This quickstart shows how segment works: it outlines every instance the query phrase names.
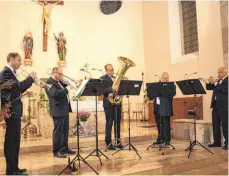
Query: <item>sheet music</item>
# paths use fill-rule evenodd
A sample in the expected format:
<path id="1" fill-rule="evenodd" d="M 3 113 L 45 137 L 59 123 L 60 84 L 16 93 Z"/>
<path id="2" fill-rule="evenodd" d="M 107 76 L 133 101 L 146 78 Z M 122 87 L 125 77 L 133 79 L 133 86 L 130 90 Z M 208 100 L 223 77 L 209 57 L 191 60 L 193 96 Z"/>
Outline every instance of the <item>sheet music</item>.
<path id="1" fill-rule="evenodd" d="M 84 80 L 81 84 L 79 88 L 78 88 L 74 97 L 75 98 L 79 97 L 85 88 L 86 85 L 90 79 L 86 79 L 88 80 Z"/>

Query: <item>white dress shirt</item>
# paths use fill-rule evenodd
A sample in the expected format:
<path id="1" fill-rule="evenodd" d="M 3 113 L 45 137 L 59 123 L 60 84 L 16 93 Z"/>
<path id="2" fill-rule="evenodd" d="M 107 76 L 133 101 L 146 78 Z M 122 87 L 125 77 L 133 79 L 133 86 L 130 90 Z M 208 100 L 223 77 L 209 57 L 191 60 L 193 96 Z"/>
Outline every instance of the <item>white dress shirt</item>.
<path id="1" fill-rule="evenodd" d="M 108 75 L 111 79 L 114 83 L 114 77 L 110 75 Z"/>
<path id="2" fill-rule="evenodd" d="M 159 105 L 160 105 L 160 97 L 157 97 L 156 100 L 156 104 Z"/>

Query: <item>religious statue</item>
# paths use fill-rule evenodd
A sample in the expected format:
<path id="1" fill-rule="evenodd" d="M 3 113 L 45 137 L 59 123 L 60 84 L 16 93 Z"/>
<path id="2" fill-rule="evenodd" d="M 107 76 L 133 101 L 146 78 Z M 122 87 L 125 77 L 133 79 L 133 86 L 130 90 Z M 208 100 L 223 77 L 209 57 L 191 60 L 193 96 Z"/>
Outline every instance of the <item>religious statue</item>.
<path id="1" fill-rule="evenodd" d="M 25 60 L 25 65 L 31 65 L 32 63 L 32 56 L 33 44 L 33 40 L 32 33 L 30 32 L 26 32 L 26 33 L 23 40 L 24 48 L 25 58 L 24 62 Z"/>
<path id="2" fill-rule="evenodd" d="M 31 59 L 32 55 L 33 45 L 33 39 L 32 34 L 31 32 L 27 32 L 24 37 L 23 42 L 24 46 L 25 58 L 27 59 Z"/>
<path id="3" fill-rule="evenodd" d="M 49 1 L 45 0 L 42 2 L 35 0 L 34 1 L 36 2 L 42 6 L 43 6 L 42 21 L 45 25 L 44 30 L 45 35 L 48 35 L 49 26 L 50 22 L 51 13 L 52 7 L 60 2 L 60 0 L 56 1 L 58 2 L 53 3 L 49 3 Z"/>
<path id="4" fill-rule="evenodd" d="M 54 33 L 54 37 L 57 42 L 56 45 L 57 43 L 57 49 L 59 58 L 59 62 L 64 63 L 66 62 L 66 54 L 67 50 L 65 44 L 66 46 L 66 40 L 64 36 L 64 33 L 62 32 L 60 32 L 58 38 Z"/>

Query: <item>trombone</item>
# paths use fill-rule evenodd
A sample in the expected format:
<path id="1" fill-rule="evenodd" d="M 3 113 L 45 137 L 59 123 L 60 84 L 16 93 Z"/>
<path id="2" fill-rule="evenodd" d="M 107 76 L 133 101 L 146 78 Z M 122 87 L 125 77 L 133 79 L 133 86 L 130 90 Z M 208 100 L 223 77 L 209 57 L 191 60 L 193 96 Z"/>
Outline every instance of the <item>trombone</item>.
<path id="1" fill-rule="evenodd" d="M 47 84 L 47 83 L 41 80 L 36 77 L 35 79 L 34 77 L 34 83 L 38 86 L 43 88 L 44 87 L 48 88 L 47 89 L 51 88 L 52 85 L 51 84 Z M 25 77 L 31 76 L 30 75 L 30 73 L 23 68 L 21 67 L 18 69 L 19 73 L 17 74 L 20 74 Z"/>
<path id="2" fill-rule="evenodd" d="M 76 89 L 77 88 L 81 85 L 82 81 L 83 80 L 77 80 L 68 76 L 63 74 L 64 73 L 58 73 L 61 74 L 63 78 L 62 78 L 62 81 L 68 85 L 70 85 L 69 81 L 67 80 L 73 81 L 72 82 L 76 85 Z M 48 68 L 47 70 L 46 68 L 46 75 L 47 73 L 50 77 L 52 74 L 51 75 L 52 71 L 52 68 Z M 64 79 L 64 78 L 67 78 L 69 80 Z"/>

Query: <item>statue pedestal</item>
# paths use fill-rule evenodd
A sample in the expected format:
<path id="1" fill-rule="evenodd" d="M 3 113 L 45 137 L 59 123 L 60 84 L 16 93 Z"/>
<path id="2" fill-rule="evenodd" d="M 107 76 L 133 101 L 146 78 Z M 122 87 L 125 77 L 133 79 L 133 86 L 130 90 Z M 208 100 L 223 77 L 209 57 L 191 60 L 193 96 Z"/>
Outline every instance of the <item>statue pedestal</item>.
<path id="1" fill-rule="evenodd" d="M 30 58 L 25 58 L 24 61 L 24 65 L 27 66 L 32 66 L 33 60 Z"/>
<path id="2" fill-rule="evenodd" d="M 63 68 L 65 68 L 67 63 L 66 61 L 59 60 L 58 63 L 59 66 Z"/>

